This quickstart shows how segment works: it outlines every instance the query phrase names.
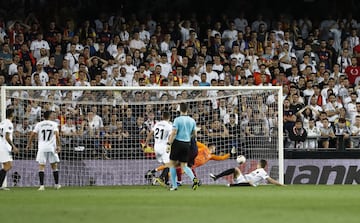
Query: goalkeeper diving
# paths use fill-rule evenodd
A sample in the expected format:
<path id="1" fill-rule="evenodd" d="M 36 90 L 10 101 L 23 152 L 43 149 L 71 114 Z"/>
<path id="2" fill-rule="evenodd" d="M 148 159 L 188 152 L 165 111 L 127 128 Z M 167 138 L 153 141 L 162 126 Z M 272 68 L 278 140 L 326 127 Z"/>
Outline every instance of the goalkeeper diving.
<path id="1" fill-rule="evenodd" d="M 197 154 L 195 158 L 192 162 L 190 161 L 189 163 L 194 163 L 190 167 L 196 177 L 196 174 L 195 169 L 205 164 L 210 160 L 221 161 L 228 159 L 230 156 L 230 154 L 219 155 L 215 155 L 216 148 L 214 144 L 210 144 L 207 146 L 203 143 L 196 141 L 197 150 Z M 145 175 L 146 177 L 150 176 L 154 176 L 156 172 L 161 171 L 167 168 L 167 165 L 161 165 L 153 170 L 149 170 L 147 174 Z M 177 168 L 177 180 L 181 185 L 181 177 L 182 173 L 181 168 Z M 162 181 L 166 184 L 167 184 L 166 178 L 161 178 L 165 176 L 161 175 L 160 179 L 156 178 L 154 178 L 158 180 L 155 180 L 161 184 L 162 184 L 161 180 Z M 194 149 L 196 148 L 191 148 Z"/>

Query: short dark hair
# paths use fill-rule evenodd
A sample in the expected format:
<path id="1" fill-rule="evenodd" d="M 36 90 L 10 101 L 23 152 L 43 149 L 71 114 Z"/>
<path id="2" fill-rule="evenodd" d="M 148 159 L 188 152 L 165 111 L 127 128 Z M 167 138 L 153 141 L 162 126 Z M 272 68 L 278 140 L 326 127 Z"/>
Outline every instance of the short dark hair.
<path id="1" fill-rule="evenodd" d="M 338 121 L 340 123 L 346 123 L 346 119 L 344 118 L 339 118 Z"/>
<path id="2" fill-rule="evenodd" d="M 10 118 L 13 117 L 14 113 L 14 109 L 7 109 L 6 112 L 6 118 Z"/>
<path id="3" fill-rule="evenodd" d="M 165 120 L 169 120 L 170 118 L 170 113 L 168 111 L 164 111 L 162 114 L 163 119 Z"/>
<path id="4" fill-rule="evenodd" d="M 181 103 L 180 106 L 180 111 L 184 113 L 187 112 L 188 108 L 187 104 L 185 103 Z"/>
<path id="5" fill-rule="evenodd" d="M 45 111 L 44 114 L 44 119 L 47 120 L 48 120 L 52 112 L 53 111 L 47 110 L 49 111 Z"/>
<path id="6" fill-rule="evenodd" d="M 261 168 L 265 168 L 267 164 L 267 161 L 263 159 L 262 159 L 259 161 Z"/>

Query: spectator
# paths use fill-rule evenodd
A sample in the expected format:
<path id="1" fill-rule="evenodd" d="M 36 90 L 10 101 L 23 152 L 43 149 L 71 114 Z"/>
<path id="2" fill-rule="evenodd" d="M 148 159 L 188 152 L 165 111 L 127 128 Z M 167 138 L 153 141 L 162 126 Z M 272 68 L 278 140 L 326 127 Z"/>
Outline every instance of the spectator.
<path id="1" fill-rule="evenodd" d="M 288 132 L 292 130 L 293 126 L 295 125 L 296 117 L 296 112 L 290 108 L 290 103 L 289 99 L 285 99 L 283 103 L 284 103 L 283 113 L 284 115 L 283 119 L 284 121 L 284 132 Z"/>
<path id="2" fill-rule="evenodd" d="M 140 39 L 139 32 L 137 31 L 136 30 L 133 34 L 133 38 L 131 39 L 129 43 L 130 50 L 133 54 L 135 50 L 140 50 L 141 53 L 145 53 L 146 51 L 146 46 L 143 40 Z"/>
<path id="3" fill-rule="evenodd" d="M 349 81 L 351 85 L 357 85 L 357 82 L 360 80 L 356 78 L 360 76 L 360 67 L 358 66 L 357 59 L 356 57 L 352 57 L 351 60 L 351 66 L 350 64 L 347 68 L 346 66 L 345 73 L 347 74 Z"/>
<path id="4" fill-rule="evenodd" d="M 209 143 L 212 143 L 216 145 L 220 146 L 221 142 L 224 142 L 224 138 L 226 138 L 230 135 L 229 134 L 228 130 L 224 124 L 222 124 L 220 120 L 213 119 L 215 120 L 209 120 L 209 128 L 208 126 L 205 130 L 205 134 L 209 137 Z M 222 146 L 224 146 L 223 144 Z"/>
<path id="5" fill-rule="evenodd" d="M 324 110 L 327 114 L 328 119 L 330 123 L 334 123 L 335 120 L 338 116 L 340 112 L 340 110 L 343 106 L 339 101 L 338 103 L 337 98 L 335 94 L 330 94 L 329 97 L 329 103 L 328 103 L 324 106 Z"/>
<path id="6" fill-rule="evenodd" d="M 96 34 L 95 29 L 90 26 L 90 22 L 89 20 L 85 20 L 82 24 L 78 31 L 79 39 L 80 43 L 85 43 L 86 39 L 89 37 L 93 39 L 95 42 Z"/>
<path id="7" fill-rule="evenodd" d="M 62 146 L 74 148 L 76 146 L 82 145 L 82 144 L 79 139 L 79 135 L 74 121 L 73 118 L 69 117 L 66 118 L 66 123 L 63 125 L 61 125 L 61 129 L 60 133 Z"/>
<path id="8" fill-rule="evenodd" d="M 97 57 L 102 59 L 106 61 L 108 61 L 111 56 L 109 52 L 105 49 L 106 45 L 105 47 L 105 42 L 101 42 L 100 44 L 99 42 L 99 48 L 97 52 L 96 50 L 95 56 L 97 56 Z"/>
<path id="9" fill-rule="evenodd" d="M 340 118 L 335 126 L 335 135 L 337 139 L 337 149 L 340 150 L 345 150 L 345 148 L 349 148 L 350 146 L 350 139 L 351 131 L 349 127 L 347 126 L 346 125 L 346 119 L 344 118 Z"/>
<path id="10" fill-rule="evenodd" d="M 229 147 L 233 149 L 238 149 L 240 144 L 237 135 L 240 131 L 241 132 L 240 126 L 238 123 L 237 114 L 231 113 L 229 115 L 229 122 L 225 123 L 225 128 L 228 130 L 229 134 L 230 143 Z"/>
<path id="11" fill-rule="evenodd" d="M 254 110 L 249 114 L 251 114 L 249 120 L 245 129 L 245 135 L 247 136 L 246 141 L 248 145 L 252 145 L 254 146 L 261 147 L 260 148 L 264 146 L 265 139 L 268 139 L 269 134 L 268 130 L 270 130 L 265 126 L 266 124 L 264 119 L 260 112 L 256 110 Z"/>
<path id="12" fill-rule="evenodd" d="M 31 132 L 33 130 L 33 126 L 31 125 L 30 124 L 28 119 L 26 118 L 25 118 L 19 123 L 17 123 L 14 131 L 15 141 L 17 141 L 17 145 L 22 146 L 20 147 L 24 148 L 27 146 L 27 142 Z"/>
<path id="13" fill-rule="evenodd" d="M 302 122 L 299 118 L 298 120 L 296 120 L 295 124 L 291 131 L 289 131 L 289 138 L 291 141 L 291 145 L 290 143 L 289 148 L 302 149 L 304 148 L 304 143 L 307 138 L 307 132 L 305 128 L 303 128 Z"/>
<path id="14" fill-rule="evenodd" d="M 315 126 L 315 120 L 311 118 L 309 120 L 308 127 L 306 128 L 305 129 L 307 133 L 307 138 L 304 143 L 304 148 L 307 149 L 314 149 L 318 148 L 318 142 L 319 138 L 321 135 L 321 133 L 318 127 Z"/>
<path id="15" fill-rule="evenodd" d="M 36 40 L 34 40 L 31 42 L 30 49 L 33 56 L 38 60 L 41 58 L 40 49 L 44 48 L 47 56 L 51 55 L 50 54 L 50 50 L 49 43 L 47 41 L 43 40 L 43 34 L 38 32 Z"/>
<path id="16" fill-rule="evenodd" d="M 355 118 L 355 123 L 352 124 L 350 128 L 351 132 L 351 136 L 354 136 L 351 139 L 352 143 L 351 147 L 355 148 L 359 148 L 360 144 L 360 115 L 357 115 Z"/>
<path id="17" fill-rule="evenodd" d="M 12 63 L 9 65 L 8 72 L 9 78 L 16 73 L 18 73 L 18 69 L 17 69 L 20 64 L 19 61 L 20 63 L 20 59 L 19 55 L 15 54 L 17 55 L 14 55 L 12 59 Z"/>
<path id="18" fill-rule="evenodd" d="M 6 68 L 7 71 L 9 66 L 12 63 L 13 59 L 12 53 L 8 43 L 4 43 L 3 45 L 2 43 L 2 52 L 0 52 L 0 59 L 2 59 L 4 64 Z"/>
<path id="19" fill-rule="evenodd" d="M 326 118 L 325 117 L 322 121 L 322 126 L 320 129 L 321 137 L 319 141 L 321 148 L 330 148 L 330 141 L 336 137 L 334 133 L 333 129 L 330 124 L 328 119 Z"/>

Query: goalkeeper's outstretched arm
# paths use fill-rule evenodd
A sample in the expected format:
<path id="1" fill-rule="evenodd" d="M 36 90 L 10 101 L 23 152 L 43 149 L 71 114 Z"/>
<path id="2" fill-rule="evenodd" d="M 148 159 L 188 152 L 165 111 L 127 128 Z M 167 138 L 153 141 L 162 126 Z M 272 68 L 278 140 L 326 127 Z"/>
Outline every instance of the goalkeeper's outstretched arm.
<path id="1" fill-rule="evenodd" d="M 216 155 L 212 154 L 210 160 L 220 161 L 228 159 L 230 156 L 230 154 L 228 153 L 224 155 Z"/>

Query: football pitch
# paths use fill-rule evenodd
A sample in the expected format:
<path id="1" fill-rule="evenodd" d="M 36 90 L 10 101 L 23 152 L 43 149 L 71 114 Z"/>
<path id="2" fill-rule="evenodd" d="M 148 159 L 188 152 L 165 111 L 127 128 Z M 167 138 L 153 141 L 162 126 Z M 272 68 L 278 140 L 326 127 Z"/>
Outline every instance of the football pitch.
<path id="1" fill-rule="evenodd" d="M 60 191 L 49 187 L 44 191 L 37 191 L 37 188 L 13 188 L 9 191 L 0 191 L 0 222 L 25 223 L 37 222 L 86 223 L 98 222 L 105 223 L 109 222 L 126 223 L 148 222 L 155 223 L 179 223 L 189 222 L 210 223 L 214 222 L 223 223 L 243 222 L 290 223 L 295 222 L 310 223 L 335 222 L 358 223 L 360 218 L 360 188 L 356 185 L 298 185 L 283 187 L 274 186 L 244 187 L 229 188 L 221 185 L 203 185 L 195 191 L 191 190 L 190 186 L 185 185 L 180 187 L 178 191 L 169 191 L 159 186 L 130 186 L 108 187 L 63 187 Z"/>

